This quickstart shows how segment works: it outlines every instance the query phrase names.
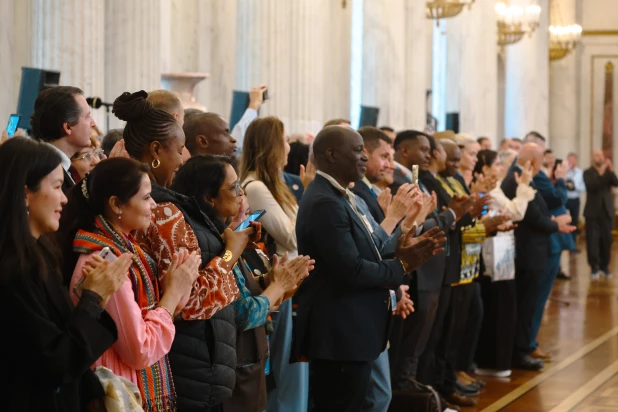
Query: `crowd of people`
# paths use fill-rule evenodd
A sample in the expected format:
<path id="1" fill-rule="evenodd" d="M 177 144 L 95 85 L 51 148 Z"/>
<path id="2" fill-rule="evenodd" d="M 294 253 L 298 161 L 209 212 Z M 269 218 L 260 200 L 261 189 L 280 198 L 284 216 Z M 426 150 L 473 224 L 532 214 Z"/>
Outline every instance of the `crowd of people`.
<path id="1" fill-rule="evenodd" d="M 278 117 L 258 117 L 265 86 L 252 88 L 247 112 L 233 128 L 218 114 L 184 108 L 176 93 L 164 91 L 124 93 L 113 102 L 113 114 L 126 123 L 122 130 L 109 130 L 102 140 L 81 89 L 60 85 L 39 93 L 31 120 L 31 137 L 4 138 L 0 147 L 0 223 L 1 311 L 7 334 L 0 392 L 9 411 L 194 411 L 291 412 L 320 411 L 454 410 L 475 405 L 488 377 L 509 377 L 513 368 L 540 370 L 551 355 L 540 348 L 536 338 L 555 278 L 562 275 L 560 257 L 564 250 L 575 254 L 581 194 L 586 191 L 586 239 L 592 279 L 608 277 L 614 211 L 612 187 L 618 185 L 612 164 L 599 149 L 593 153 L 593 166 L 582 173 L 573 153 L 564 164 L 557 160 L 540 134 L 532 131 L 523 139 L 505 139 L 494 152 L 491 139 L 446 131 L 434 133 L 365 126 L 355 130 L 347 119 L 333 119 L 315 136 L 307 133 L 290 138 Z"/>

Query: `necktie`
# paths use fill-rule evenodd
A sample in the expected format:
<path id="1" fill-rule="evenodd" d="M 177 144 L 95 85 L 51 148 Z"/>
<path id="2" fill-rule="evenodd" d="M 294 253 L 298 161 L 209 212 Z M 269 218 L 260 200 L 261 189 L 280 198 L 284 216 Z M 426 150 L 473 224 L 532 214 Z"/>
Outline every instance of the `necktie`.
<path id="1" fill-rule="evenodd" d="M 80 180 L 81 182 L 81 178 L 78 171 L 75 167 L 74 165 L 71 165 L 68 170 L 68 172 L 70 175 L 74 183 L 77 184 Z"/>

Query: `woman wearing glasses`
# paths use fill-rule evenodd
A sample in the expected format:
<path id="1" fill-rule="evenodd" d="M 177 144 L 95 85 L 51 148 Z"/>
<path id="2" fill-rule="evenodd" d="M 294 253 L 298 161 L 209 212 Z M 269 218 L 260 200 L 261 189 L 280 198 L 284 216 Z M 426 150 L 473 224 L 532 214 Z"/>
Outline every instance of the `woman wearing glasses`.
<path id="1" fill-rule="evenodd" d="M 178 410 L 194 410 L 207 411 L 232 396 L 235 381 L 236 349 L 235 310 L 230 304 L 238 298 L 239 291 L 232 268 L 244 250 L 253 232 L 253 228 L 237 232 L 226 229 L 219 240 L 209 235 L 208 228 L 214 225 L 201 210 L 195 199 L 184 196 L 169 189 L 176 173 L 181 165 L 185 138 L 183 130 L 173 116 L 152 106 L 145 91 L 124 93 L 113 103 L 113 112 L 119 118 L 127 122 L 123 132 L 125 147 L 130 157 L 149 165 L 148 174 L 152 184 L 152 197 L 157 204 L 152 215 L 152 222 L 148 230 L 136 232 L 136 238 L 144 252 L 152 257 L 160 275 L 169 269 L 173 255 L 184 251 L 197 252 L 202 259 L 199 275 L 191 291 L 176 308 L 177 318 L 175 322 L 176 333 L 169 358 L 174 381 Z"/>
<path id="2" fill-rule="evenodd" d="M 83 179 L 88 172 L 89 174 L 100 161 L 106 158 L 102 149 L 97 148 L 97 142 L 96 138 L 91 136 L 90 138 L 91 144 L 90 146 L 81 150 L 74 155 L 71 159 L 72 168 L 70 168 L 73 180 L 77 183 Z"/>

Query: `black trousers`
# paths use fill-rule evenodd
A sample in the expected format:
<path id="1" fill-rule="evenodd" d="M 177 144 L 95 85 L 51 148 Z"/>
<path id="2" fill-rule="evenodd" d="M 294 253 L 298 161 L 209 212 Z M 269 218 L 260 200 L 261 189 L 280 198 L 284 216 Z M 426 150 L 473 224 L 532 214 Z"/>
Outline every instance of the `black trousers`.
<path id="1" fill-rule="evenodd" d="M 532 333 L 532 327 L 534 312 L 536 306 L 536 302 L 539 297 L 540 292 L 539 287 L 539 280 L 543 275 L 545 270 L 545 266 L 531 269 L 521 269 L 516 266 L 516 274 L 515 278 L 516 282 L 517 304 L 517 322 L 515 338 L 515 345 L 514 356 L 527 355 L 533 351 L 530 345 Z"/>
<path id="2" fill-rule="evenodd" d="M 612 233 L 613 221 L 606 217 L 586 217 L 586 242 L 588 258 L 588 263 L 592 271 L 602 270 L 606 272 L 609 268 L 611 249 L 613 241 Z"/>
<path id="3" fill-rule="evenodd" d="M 432 385 L 441 393 L 446 396 L 452 394 L 455 390 L 456 377 L 455 372 L 455 366 L 460 345 L 465 332 L 470 306 L 475 287 L 471 284 L 457 286 L 443 286 L 440 297 L 438 311 L 427 347 L 426 353 L 421 357 L 418 378 L 423 383 Z M 427 352 L 432 349 L 433 353 Z"/>
<path id="4" fill-rule="evenodd" d="M 578 218 L 579 218 L 581 202 L 579 198 L 574 199 L 567 199 L 566 207 L 570 214 L 572 219 L 572 224 L 577 227 L 578 225 Z M 579 233 L 579 229 L 576 229 L 572 234 L 575 244 L 577 240 L 577 236 Z"/>
<path id="5" fill-rule="evenodd" d="M 482 326 L 484 314 L 484 310 L 483 299 L 481 291 L 481 285 L 479 281 L 474 281 L 472 284 L 473 291 L 466 326 L 459 350 L 456 366 L 457 371 L 471 372 Z"/>
<path id="6" fill-rule="evenodd" d="M 324 360 L 311 360 L 310 365 L 310 389 L 313 401 L 313 407 L 312 412 L 357 412 L 361 410 L 370 384 L 371 369 L 373 362 L 351 362 Z"/>
<path id="7" fill-rule="evenodd" d="M 419 360 L 427 345 L 438 309 L 440 290 L 434 291 L 417 291 L 414 299 L 415 305 L 415 311 L 404 320 L 399 317 L 395 318 L 390 341 L 389 359 L 391 374 L 391 384 L 394 390 L 402 389 L 410 379 L 416 379 Z"/>

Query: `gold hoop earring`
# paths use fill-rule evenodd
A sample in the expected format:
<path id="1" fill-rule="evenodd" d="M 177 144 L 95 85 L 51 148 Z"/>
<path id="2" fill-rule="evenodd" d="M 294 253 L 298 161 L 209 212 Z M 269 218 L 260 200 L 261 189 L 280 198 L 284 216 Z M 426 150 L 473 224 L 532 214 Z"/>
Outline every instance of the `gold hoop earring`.
<path id="1" fill-rule="evenodd" d="M 155 169 L 159 167 L 161 163 L 159 159 L 157 158 L 152 161 L 151 166 L 152 169 Z"/>

